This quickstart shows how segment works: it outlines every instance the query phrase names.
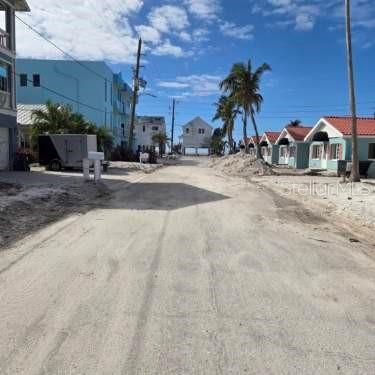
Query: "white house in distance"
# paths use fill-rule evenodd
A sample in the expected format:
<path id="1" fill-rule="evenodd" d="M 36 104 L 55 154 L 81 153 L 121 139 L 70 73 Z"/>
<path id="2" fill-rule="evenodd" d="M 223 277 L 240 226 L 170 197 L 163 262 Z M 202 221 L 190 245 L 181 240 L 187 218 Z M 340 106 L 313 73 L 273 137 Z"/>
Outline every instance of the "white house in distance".
<path id="1" fill-rule="evenodd" d="M 138 116 L 136 125 L 134 131 L 134 136 L 135 140 L 133 143 L 136 150 L 140 148 L 141 150 L 145 150 L 155 145 L 152 140 L 153 135 L 159 133 L 166 133 L 166 127 L 165 118 L 161 116 Z"/>
<path id="2" fill-rule="evenodd" d="M 182 150 L 185 155 L 208 155 L 209 153 L 210 144 L 213 132 L 213 127 L 206 122 L 200 117 L 196 117 L 182 127 L 183 131 L 182 140 Z"/>

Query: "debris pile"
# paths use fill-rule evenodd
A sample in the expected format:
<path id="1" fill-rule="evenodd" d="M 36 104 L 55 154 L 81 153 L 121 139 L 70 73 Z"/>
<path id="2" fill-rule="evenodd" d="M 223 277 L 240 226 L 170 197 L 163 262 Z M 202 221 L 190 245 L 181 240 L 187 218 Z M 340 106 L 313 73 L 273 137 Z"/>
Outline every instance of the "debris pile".
<path id="1" fill-rule="evenodd" d="M 218 170 L 225 174 L 235 176 L 250 177 L 256 175 L 275 175 L 276 173 L 272 166 L 262 160 L 257 160 L 252 156 L 243 152 L 218 158 L 214 158 L 210 161 L 209 166 Z"/>

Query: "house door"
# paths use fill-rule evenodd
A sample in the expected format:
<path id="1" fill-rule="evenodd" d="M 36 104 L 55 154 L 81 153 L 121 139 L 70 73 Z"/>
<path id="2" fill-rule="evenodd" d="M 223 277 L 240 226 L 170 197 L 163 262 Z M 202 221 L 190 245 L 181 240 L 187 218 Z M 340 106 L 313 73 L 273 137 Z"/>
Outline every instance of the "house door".
<path id="1" fill-rule="evenodd" d="M 283 145 L 285 146 L 280 146 L 279 153 L 279 164 L 283 165 L 287 165 L 289 161 L 289 159 L 288 146 L 287 146 Z"/>
<path id="2" fill-rule="evenodd" d="M 9 150 L 10 146 L 9 141 L 9 129 L 7 128 L 0 128 L 0 170 L 5 170 L 9 168 Z"/>

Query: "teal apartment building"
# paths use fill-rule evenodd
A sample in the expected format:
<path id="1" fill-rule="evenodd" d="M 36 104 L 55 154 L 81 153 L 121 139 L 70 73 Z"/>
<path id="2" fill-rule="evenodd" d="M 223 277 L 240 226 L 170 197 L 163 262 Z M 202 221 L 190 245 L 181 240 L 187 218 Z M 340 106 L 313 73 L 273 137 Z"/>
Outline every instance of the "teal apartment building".
<path id="1" fill-rule="evenodd" d="M 17 75 L 17 104 L 39 105 L 44 104 L 49 100 L 56 103 L 69 104 L 73 111 L 81 113 L 85 118 L 99 126 L 107 128 L 113 135 L 115 144 L 126 146 L 129 140 L 132 89 L 125 83 L 120 73 L 116 74 L 111 69 L 104 61 L 85 61 L 57 60 L 23 59 L 17 59 L 16 63 Z"/>

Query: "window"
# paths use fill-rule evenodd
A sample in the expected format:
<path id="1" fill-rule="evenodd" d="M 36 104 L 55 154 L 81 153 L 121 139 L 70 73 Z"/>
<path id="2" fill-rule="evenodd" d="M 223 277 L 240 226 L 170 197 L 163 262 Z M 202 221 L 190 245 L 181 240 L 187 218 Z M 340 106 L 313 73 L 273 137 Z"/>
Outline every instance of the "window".
<path id="1" fill-rule="evenodd" d="M 198 131 L 199 134 L 205 134 L 205 129 L 199 128 Z"/>
<path id="2" fill-rule="evenodd" d="M 338 160 L 342 158 L 342 145 L 340 144 L 332 144 L 330 147 L 330 160 Z"/>
<path id="3" fill-rule="evenodd" d="M 190 129 L 188 128 L 186 128 L 186 134 L 189 134 L 190 133 Z"/>
<path id="4" fill-rule="evenodd" d="M 375 159 L 375 143 L 372 143 L 370 144 L 369 145 L 368 159 Z"/>
<path id="5" fill-rule="evenodd" d="M 7 93 L 9 85 L 8 84 L 8 69 L 6 66 L 6 64 L 1 64 L 0 67 L 0 90 L 2 91 L 6 91 Z"/>
<path id="6" fill-rule="evenodd" d="M 288 149 L 285 145 L 284 147 L 280 147 L 280 157 L 286 157 L 288 153 Z"/>
<path id="7" fill-rule="evenodd" d="M 296 155 L 296 148 L 295 146 L 291 146 L 289 152 L 290 157 L 295 157 Z"/>
<path id="8" fill-rule="evenodd" d="M 143 132 L 146 132 L 146 126 L 143 126 Z"/>
<path id="9" fill-rule="evenodd" d="M 34 74 L 33 77 L 33 86 L 36 87 L 40 87 L 40 75 L 38 74 Z"/>
<path id="10" fill-rule="evenodd" d="M 20 86 L 23 87 L 27 87 L 28 79 L 27 74 L 20 74 Z"/>
<path id="11" fill-rule="evenodd" d="M 313 145 L 312 147 L 312 151 L 311 158 L 314 159 L 321 159 L 322 151 L 322 147 L 319 145 Z"/>
<path id="12" fill-rule="evenodd" d="M 152 129 L 152 131 L 158 131 L 159 129 L 159 127 L 157 126 L 153 126 Z"/>
<path id="13" fill-rule="evenodd" d="M 121 124 L 122 137 L 125 137 L 125 125 L 126 124 L 122 123 Z"/>

